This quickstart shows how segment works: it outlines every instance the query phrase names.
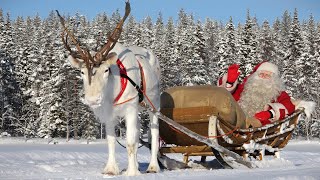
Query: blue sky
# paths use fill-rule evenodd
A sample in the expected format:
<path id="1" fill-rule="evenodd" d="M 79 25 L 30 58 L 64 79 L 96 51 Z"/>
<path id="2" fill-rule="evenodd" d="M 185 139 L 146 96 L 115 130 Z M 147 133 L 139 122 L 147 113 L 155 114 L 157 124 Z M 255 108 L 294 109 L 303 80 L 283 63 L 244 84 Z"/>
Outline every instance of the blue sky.
<path id="1" fill-rule="evenodd" d="M 294 11 L 294 7 L 298 9 L 299 17 L 300 20 L 308 20 L 311 13 L 312 13 L 316 21 L 320 22 L 320 0 L 130 0 L 132 10 L 131 13 L 139 22 L 148 15 L 155 21 L 159 13 L 161 11 L 165 22 L 171 16 L 176 20 L 180 9 L 182 8 L 188 13 L 192 13 L 196 19 L 204 20 L 207 17 L 224 22 L 227 22 L 230 16 L 232 16 L 234 23 L 245 22 L 247 9 L 249 9 L 251 17 L 255 15 L 260 23 L 265 20 L 274 21 L 276 17 L 281 18 L 285 10 L 288 10 L 292 15 Z M 90 19 L 94 18 L 99 13 L 106 12 L 109 16 L 117 9 L 119 9 L 122 16 L 124 9 L 125 0 L 0 0 L 0 7 L 5 13 L 10 12 L 12 20 L 19 16 L 29 16 L 33 17 L 38 13 L 43 18 L 47 17 L 51 10 L 59 10 L 61 14 L 67 15 L 65 14 L 73 15 L 78 12 Z"/>

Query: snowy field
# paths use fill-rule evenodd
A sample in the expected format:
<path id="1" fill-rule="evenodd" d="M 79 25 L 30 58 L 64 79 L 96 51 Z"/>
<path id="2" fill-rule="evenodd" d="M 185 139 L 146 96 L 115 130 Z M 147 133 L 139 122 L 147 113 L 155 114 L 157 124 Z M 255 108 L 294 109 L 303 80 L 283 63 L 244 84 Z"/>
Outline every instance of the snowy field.
<path id="1" fill-rule="evenodd" d="M 15 179 L 104 179 L 108 178 L 117 179 L 161 180 L 176 179 L 200 180 L 209 179 L 266 179 L 285 180 L 320 179 L 320 141 L 300 141 L 292 140 L 282 152 L 280 159 L 273 159 L 269 158 L 259 164 L 260 168 L 254 169 L 220 169 L 213 168 L 209 169 L 200 168 L 194 169 L 173 170 L 173 171 L 164 170 L 157 174 L 147 174 L 143 173 L 147 168 L 150 155 L 149 150 L 143 147 L 138 150 L 139 167 L 143 174 L 139 176 L 133 177 L 117 176 L 113 177 L 105 176 L 101 174 L 107 158 L 107 147 L 105 142 L 100 140 L 88 144 L 84 141 L 71 141 L 67 143 L 63 140 L 58 140 L 56 145 L 51 141 L 49 145 L 46 140 L 30 140 L 26 142 L 22 139 L 12 138 L 0 138 L 0 180 Z M 126 149 L 117 144 L 117 158 L 121 170 L 127 167 Z M 198 157 L 191 157 L 190 165 L 200 160 Z M 209 159 L 214 168 L 216 163 L 213 157 Z M 173 158 L 182 159 L 181 155 L 174 155 Z"/>

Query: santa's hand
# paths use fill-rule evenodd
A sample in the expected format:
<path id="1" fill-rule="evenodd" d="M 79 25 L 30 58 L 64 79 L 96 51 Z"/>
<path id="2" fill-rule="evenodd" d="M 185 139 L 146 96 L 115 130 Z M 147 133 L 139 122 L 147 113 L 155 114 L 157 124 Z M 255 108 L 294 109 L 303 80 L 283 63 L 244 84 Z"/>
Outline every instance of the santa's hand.
<path id="1" fill-rule="evenodd" d="M 240 74 L 239 69 L 240 66 L 236 64 L 231 64 L 233 65 L 229 66 L 228 71 L 227 83 L 233 84 L 238 78 Z"/>
<path id="2" fill-rule="evenodd" d="M 272 113 L 269 111 L 262 111 L 257 113 L 256 113 L 254 117 L 259 120 L 262 124 L 263 125 L 265 125 L 270 123 L 272 122 L 268 119 L 272 118 Z"/>

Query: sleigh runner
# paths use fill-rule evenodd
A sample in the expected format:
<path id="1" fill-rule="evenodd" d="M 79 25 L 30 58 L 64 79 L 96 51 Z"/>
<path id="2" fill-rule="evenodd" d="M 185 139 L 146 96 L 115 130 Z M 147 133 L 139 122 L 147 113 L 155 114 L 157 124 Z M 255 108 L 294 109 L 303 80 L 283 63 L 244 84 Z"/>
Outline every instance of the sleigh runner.
<path id="1" fill-rule="evenodd" d="M 280 151 L 287 145 L 298 122 L 299 115 L 304 112 L 303 108 L 297 110 L 292 114 L 284 119 L 262 127 L 255 128 L 243 123 L 236 122 L 230 119 L 226 121 L 226 116 L 218 113 L 217 108 L 214 106 L 216 102 L 207 95 L 216 91 L 216 87 L 210 86 L 200 86 L 193 89 L 182 87 L 175 88 L 174 92 L 165 92 L 161 99 L 161 112 L 157 112 L 149 108 L 149 110 L 155 112 L 160 119 L 159 124 L 160 137 L 165 142 L 165 146 L 160 148 L 160 153 L 162 156 L 172 153 L 179 153 L 183 154 L 183 162 L 186 167 L 190 156 L 201 156 L 201 161 L 205 162 L 207 156 L 215 156 L 219 163 L 226 168 L 236 168 L 242 165 L 251 168 L 257 167 L 250 160 L 251 158 L 262 160 L 264 156 L 271 156 L 280 157 Z M 235 115 L 241 116 L 236 111 Z M 190 103 L 186 103 L 186 101 L 194 101 Z M 191 100 L 190 97 L 197 97 Z M 196 94 L 199 96 L 194 96 Z"/>

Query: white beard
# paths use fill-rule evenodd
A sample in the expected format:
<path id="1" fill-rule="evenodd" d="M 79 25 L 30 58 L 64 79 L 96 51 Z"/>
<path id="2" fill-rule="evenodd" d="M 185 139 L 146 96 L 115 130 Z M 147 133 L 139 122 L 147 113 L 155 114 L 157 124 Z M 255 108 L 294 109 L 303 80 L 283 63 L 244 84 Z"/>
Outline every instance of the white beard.
<path id="1" fill-rule="evenodd" d="M 273 76 L 269 79 L 265 79 L 259 78 L 258 74 L 257 72 L 253 74 L 248 78 L 243 91 L 239 100 L 240 107 L 243 109 L 247 116 L 252 117 L 258 112 L 263 111 L 266 105 L 274 100 L 276 100 L 280 93 L 284 88 L 283 89 L 283 84 L 280 78 L 276 76 Z"/>

